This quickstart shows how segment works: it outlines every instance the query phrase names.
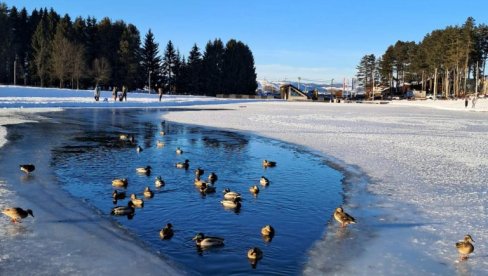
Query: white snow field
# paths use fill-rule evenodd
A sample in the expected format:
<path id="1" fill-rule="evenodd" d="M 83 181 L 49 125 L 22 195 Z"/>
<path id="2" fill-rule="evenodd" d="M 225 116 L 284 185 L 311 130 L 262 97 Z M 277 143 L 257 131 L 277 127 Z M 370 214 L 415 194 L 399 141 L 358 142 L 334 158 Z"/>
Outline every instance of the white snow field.
<path id="1" fill-rule="evenodd" d="M 344 210 L 357 218 L 358 223 L 342 230 L 331 218 L 331 214 L 324 214 L 324 226 L 328 232 L 306 253 L 310 258 L 303 272 L 307 275 L 335 274 L 340 275 L 406 275 L 441 274 L 482 275 L 488 272 L 487 232 L 488 216 L 487 209 L 488 149 L 485 145 L 488 121 L 488 99 L 479 99 L 475 108 L 464 108 L 464 101 L 401 101 L 385 104 L 329 103 L 233 100 L 186 96 L 165 96 L 160 104 L 156 95 L 129 93 L 127 103 L 113 102 L 110 92 L 103 92 L 101 96 L 109 98 L 108 102 L 94 102 L 91 91 L 81 91 L 0 86 L 0 146 L 4 144 L 6 135 L 3 125 L 21 123 L 26 112 L 52 111 L 61 108 L 98 107 L 142 107 L 191 106 L 205 111 L 168 112 L 164 119 L 179 122 L 221 128 L 260 135 L 308 147 L 312 151 L 320 153 L 336 167 L 344 171 Z M 36 217 L 14 226 L 4 215 L 0 219 L 0 274 L 6 271 L 24 275 L 34 272 L 41 275 L 70 274 L 96 275 L 107 274 L 175 275 L 185 272 L 135 243 L 134 238 L 69 196 L 63 197 L 63 191 L 52 188 L 35 195 L 33 202 L 17 194 L 11 183 L 3 181 L 0 167 L 0 209 L 9 206 L 31 206 Z M 459 262 L 454 243 L 470 233 L 475 241 L 475 251 L 467 261 Z M 299 178 L 289 180 L 300 189 Z"/>

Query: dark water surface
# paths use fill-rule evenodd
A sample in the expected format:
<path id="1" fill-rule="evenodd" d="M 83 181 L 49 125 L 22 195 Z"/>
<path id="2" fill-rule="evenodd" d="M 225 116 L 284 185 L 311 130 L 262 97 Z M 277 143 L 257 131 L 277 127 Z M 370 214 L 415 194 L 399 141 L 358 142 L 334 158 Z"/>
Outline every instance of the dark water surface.
<path id="1" fill-rule="evenodd" d="M 342 174 L 328 167 L 322 159 L 298 147 L 273 140 L 231 132 L 166 122 L 161 125 L 162 110 L 130 110 L 82 109 L 50 114 L 53 119 L 66 126 L 66 130 L 52 135 L 65 135 L 65 143 L 53 150 L 52 167 L 62 186 L 74 196 L 82 199 L 108 216 L 113 205 L 111 194 L 114 189 L 111 184 L 113 178 L 127 178 L 129 183 L 126 194 L 134 193 L 143 198 L 144 187 L 148 186 L 156 193 L 152 199 L 145 199 L 145 207 L 136 209 L 135 216 L 131 219 L 124 217 L 110 217 L 132 232 L 152 248 L 194 272 L 206 275 L 255 274 L 295 275 L 300 273 L 307 260 L 307 252 L 314 242 L 321 238 L 333 209 L 342 203 L 341 190 Z M 218 174 L 217 193 L 202 196 L 194 184 L 194 171 L 198 166 L 205 170 L 204 180 L 211 171 Z M 225 246 L 203 251 L 198 250 L 192 238 L 198 232 L 225 238 Z M 227 187 L 242 194 L 242 207 L 239 212 L 224 209 L 220 202 L 223 197 L 222 190 Z M 259 246 L 264 252 L 264 257 L 253 269 L 245 256 L 249 247 Z M 277 232 L 271 242 L 264 242 L 259 230 L 266 224 L 271 224 Z M 158 233 L 166 223 L 172 223 L 176 232 L 171 240 L 161 240 Z M 144 148 L 141 153 L 136 152 L 135 146 L 118 140 L 121 133 L 133 134 L 137 144 Z M 135 168 L 149 165 L 153 168 L 150 176 L 137 174 Z M 263 159 L 276 160 L 278 165 L 274 168 L 263 169 L 261 163 Z M 190 159 L 190 170 L 176 169 L 174 163 Z M 167 182 L 165 187 L 158 189 L 154 188 L 154 178 L 159 175 Z M 251 185 L 258 185 L 262 191 L 255 198 L 248 190 Z M 264 189 L 258 182 L 262 174 L 270 180 L 270 185 Z M 165 146 L 161 148 L 156 147 L 156 140 L 164 141 Z M 185 152 L 181 155 L 175 154 L 176 147 L 181 147 Z M 116 205 L 127 205 L 128 199 L 118 201 Z M 160 135 L 162 129 L 167 135 Z"/>

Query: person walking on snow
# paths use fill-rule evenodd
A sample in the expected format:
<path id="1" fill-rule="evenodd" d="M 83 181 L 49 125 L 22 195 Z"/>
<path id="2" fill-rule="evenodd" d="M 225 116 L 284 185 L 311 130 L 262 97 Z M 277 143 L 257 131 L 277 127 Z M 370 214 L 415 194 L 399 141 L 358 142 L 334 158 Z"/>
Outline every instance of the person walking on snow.
<path id="1" fill-rule="evenodd" d="M 117 101 L 117 95 L 118 97 L 117 88 L 115 85 L 113 88 L 112 95 L 114 99 L 114 101 Z"/>
<path id="2" fill-rule="evenodd" d="M 472 100 L 472 108 L 476 108 L 475 107 L 477 100 L 477 96 L 475 95 Z"/>
<path id="3" fill-rule="evenodd" d="M 469 97 L 467 96 L 465 96 L 465 108 L 467 108 L 469 100 Z"/>
<path id="4" fill-rule="evenodd" d="M 127 101 L 127 87 L 124 85 L 122 88 L 122 100 L 126 99 L 124 100 Z"/>

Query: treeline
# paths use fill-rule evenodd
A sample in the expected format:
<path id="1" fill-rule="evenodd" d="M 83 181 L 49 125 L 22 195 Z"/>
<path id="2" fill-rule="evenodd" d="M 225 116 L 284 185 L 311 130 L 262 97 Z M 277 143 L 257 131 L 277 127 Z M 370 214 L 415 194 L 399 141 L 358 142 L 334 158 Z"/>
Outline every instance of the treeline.
<path id="1" fill-rule="evenodd" d="M 366 87 L 381 85 L 398 88 L 406 82 L 416 84 L 423 90 L 433 93 L 435 88 L 436 92 L 445 96 L 461 96 L 468 92 L 475 92 L 482 88 L 484 81 L 486 62 L 488 55 L 488 26 L 484 24 L 476 25 L 474 19 L 469 17 L 462 26 L 449 26 L 441 30 L 435 30 L 428 34 L 418 43 L 411 41 L 398 41 L 393 45 L 389 46 L 381 57 L 376 58 L 373 54 L 364 56 L 357 67 L 357 79 Z"/>
<path id="2" fill-rule="evenodd" d="M 89 88 L 99 85 L 105 88 L 125 85 L 131 90 L 151 87 L 152 91 L 161 88 L 166 92 L 203 95 L 228 94 L 254 94 L 257 86 L 253 54 L 247 45 L 231 38 L 225 45 L 219 38 L 208 42 L 203 51 L 195 44 L 185 59 L 169 40 L 162 55 L 150 29 L 142 41 L 137 27 L 120 20 L 113 22 L 107 17 L 99 21 L 92 17 L 85 18 L 77 17 L 73 22 L 67 14 L 62 17 L 52 9 L 33 10 L 29 16 L 25 8 L 19 11 L 16 7 L 8 8 L 6 4 L 0 2 L 0 83 L 22 85 L 67 87 L 72 88 Z"/>

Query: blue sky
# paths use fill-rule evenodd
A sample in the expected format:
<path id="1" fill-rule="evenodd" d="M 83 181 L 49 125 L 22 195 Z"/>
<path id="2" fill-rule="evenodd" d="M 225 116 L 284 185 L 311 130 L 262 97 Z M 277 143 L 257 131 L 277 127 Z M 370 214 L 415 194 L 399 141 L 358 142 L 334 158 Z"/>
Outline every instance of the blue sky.
<path id="1" fill-rule="evenodd" d="M 347 0 L 333 1 L 250 0 L 246 1 L 228 0 L 176 0 L 172 1 L 142 0 L 133 1 L 115 0 L 3 0 L 8 6 L 25 7 L 30 11 L 35 8 L 52 7 L 60 14 L 68 13 L 73 19 L 78 16 L 93 16 L 99 20 L 107 16 L 114 20 L 121 19 L 138 27 L 142 39 L 150 28 L 153 32 L 162 52 L 170 39 L 185 57 L 195 42 L 202 50 L 209 39 L 220 38 L 225 42 L 233 37 L 249 45 L 254 55 L 258 79 L 279 80 L 297 80 L 299 76 L 304 80 L 328 82 L 332 79 L 340 80 L 353 77 L 356 72 L 355 68 L 362 56 L 373 53 L 378 56 L 382 55 L 388 46 L 393 44 L 398 40 L 418 42 L 428 33 L 435 29 L 440 29 L 450 25 L 462 25 L 469 16 L 475 17 L 476 23 L 488 23 L 488 1 L 420 0 L 396 0 L 384 1 L 380 0 L 358 1 Z"/>

